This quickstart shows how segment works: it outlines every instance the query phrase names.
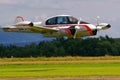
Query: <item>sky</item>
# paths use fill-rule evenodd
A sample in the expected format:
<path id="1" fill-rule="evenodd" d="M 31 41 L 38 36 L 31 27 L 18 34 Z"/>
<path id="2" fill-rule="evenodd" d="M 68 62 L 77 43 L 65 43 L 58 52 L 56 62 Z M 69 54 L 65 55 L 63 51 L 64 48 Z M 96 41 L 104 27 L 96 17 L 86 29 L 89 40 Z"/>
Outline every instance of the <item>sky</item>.
<path id="1" fill-rule="evenodd" d="M 99 16 L 100 16 L 100 21 L 101 23 L 104 22 L 111 24 L 111 28 L 107 30 L 98 32 L 98 36 L 102 36 L 107 35 L 114 38 L 120 38 L 120 31 L 119 33 L 120 27 L 119 28 L 120 22 L 120 0 L 0 0 L 0 25 L 11 25 L 14 21 L 16 16 L 23 16 L 26 20 L 33 21 L 41 21 L 51 16 L 64 14 L 71 15 L 79 19 L 79 18 L 83 18 L 81 19 L 90 23 L 96 24 L 96 17 Z"/>

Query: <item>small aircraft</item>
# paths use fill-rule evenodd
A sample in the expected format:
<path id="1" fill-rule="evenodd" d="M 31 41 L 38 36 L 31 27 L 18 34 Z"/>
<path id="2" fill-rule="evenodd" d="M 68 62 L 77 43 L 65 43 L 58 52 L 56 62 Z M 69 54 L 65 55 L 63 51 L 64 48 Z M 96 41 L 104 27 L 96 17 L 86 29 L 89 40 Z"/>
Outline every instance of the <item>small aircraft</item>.
<path id="1" fill-rule="evenodd" d="M 94 25 L 87 22 L 81 20 L 81 19 L 79 20 L 76 18 L 72 16 L 68 15 L 56 15 L 58 16 L 54 16 L 49 18 L 42 22 L 37 22 L 25 21 L 23 17 L 19 16 L 18 15 L 15 21 L 15 22 L 16 23 L 11 26 L 2 26 L 1 29 L 2 27 L 4 31 L 9 32 L 23 32 L 36 33 L 40 33 L 47 37 L 64 37 L 66 36 L 72 38 L 76 38 L 88 36 L 93 36 L 97 34 L 97 31 L 101 30 L 105 30 L 111 27 L 111 25 L 107 23 L 98 23 L 98 18 L 97 21 L 97 25 Z"/>

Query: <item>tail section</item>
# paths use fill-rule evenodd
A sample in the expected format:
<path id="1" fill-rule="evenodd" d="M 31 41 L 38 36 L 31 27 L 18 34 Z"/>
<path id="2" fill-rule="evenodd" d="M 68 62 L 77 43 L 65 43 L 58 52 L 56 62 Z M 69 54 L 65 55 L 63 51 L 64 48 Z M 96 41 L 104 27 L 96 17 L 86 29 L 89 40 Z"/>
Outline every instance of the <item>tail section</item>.
<path id="1" fill-rule="evenodd" d="M 15 24 L 21 22 L 25 21 L 25 19 L 21 16 L 17 16 L 15 20 Z"/>

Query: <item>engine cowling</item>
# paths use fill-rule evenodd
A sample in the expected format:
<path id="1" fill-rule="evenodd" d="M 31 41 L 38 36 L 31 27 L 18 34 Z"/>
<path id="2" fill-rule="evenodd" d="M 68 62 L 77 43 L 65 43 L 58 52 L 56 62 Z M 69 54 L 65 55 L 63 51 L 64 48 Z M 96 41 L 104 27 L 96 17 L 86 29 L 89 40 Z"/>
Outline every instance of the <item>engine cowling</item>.
<path id="1" fill-rule="evenodd" d="M 101 23 L 95 27 L 97 27 L 97 30 L 105 30 L 111 27 L 111 25 L 107 23 Z"/>

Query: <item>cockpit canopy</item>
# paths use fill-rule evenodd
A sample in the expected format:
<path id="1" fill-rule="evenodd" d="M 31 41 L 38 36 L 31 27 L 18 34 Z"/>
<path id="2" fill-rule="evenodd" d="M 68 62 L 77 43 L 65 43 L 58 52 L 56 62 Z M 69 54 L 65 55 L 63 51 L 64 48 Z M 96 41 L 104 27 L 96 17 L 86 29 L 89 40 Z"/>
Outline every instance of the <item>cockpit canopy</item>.
<path id="1" fill-rule="evenodd" d="M 62 24 L 77 24 L 78 23 L 78 19 L 75 18 L 71 16 L 55 16 L 57 17 L 53 17 L 47 20 L 45 24 L 47 25 L 51 25 Z M 80 21 L 80 24 L 89 24 L 89 23 L 82 21 Z"/>

